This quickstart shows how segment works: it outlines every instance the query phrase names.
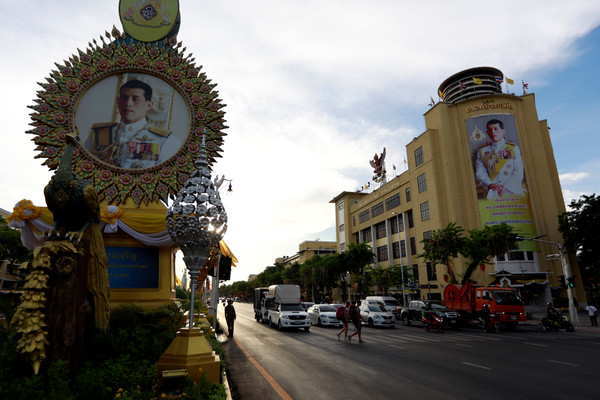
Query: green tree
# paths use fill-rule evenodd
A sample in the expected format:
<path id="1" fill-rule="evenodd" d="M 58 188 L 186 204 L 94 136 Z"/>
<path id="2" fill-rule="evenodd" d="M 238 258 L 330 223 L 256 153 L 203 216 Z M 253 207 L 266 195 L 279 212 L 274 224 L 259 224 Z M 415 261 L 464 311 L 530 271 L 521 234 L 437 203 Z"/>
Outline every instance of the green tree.
<path id="1" fill-rule="evenodd" d="M 10 228 L 7 224 L 6 220 L 2 217 L 0 217 L 0 260 L 6 260 L 11 264 L 18 264 L 32 259 L 32 252 L 23 246 L 20 239 L 20 231 Z"/>
<path id="2" fill-rule="evenodd" d="M 457 257 L 464 247 L 465 243 L 465 239 L 462 235 L 465 230 L 452 221 L 445 228 L 437 230 L 432 233 L 432 238 L 423 240 L 424 248 L 423 253 L 417 256 L 429 261 L 434 266 L 438 264 L 442 264 L 446 266 L 447 272 L 450 278 L 450 283 L 457 283 L 452 266 L 451 259 Z"/>
<path id="3" fill-rule="evenodd" d="M 481 264 L 490 262 L 494 256 L 506 253 L 516 248 L 516 244 L 515 235 L 512 227 L 504 223 L 499 225 L 487 226 L 480 230 L 473 230 L 469 231 L 469 238 L 463 242 L 463 247 L 460 251 L 463 256 L 469 260 L 469 264 L 462 279 L 461 284 L 466 284 L 477 267 Z"/>
<path id="4" fill-rule="evenodd" d="M 469 263 L 461 281 L 461 285 L 467 283 L 478 265 L 489 262 L 492 257 L 513 250 L 516 246 L 515 235 L 512 227 L 506 224 L 495 225 L 469 231 L 469 237 L 462 237 L 464 229 L 452 222 L 445 228 L 433 232 L 432 239 L 423 239 L 424 251 L 418 256 L 435 265 L 440 264 L 446 265 L 451 283 L 457 283 L 451 264 L 451 259 L 461 255 L 467 259 Z"/>
<path id="5" fill-rule="evenodd" d="M 341 260 L 341 264 L 344 267 L 342 271 L 347 271 L 355 275 L 355 281 L 357 284 L 357 293 L 363 294 L 368 292 L 368 283 L 365 276 L 365 268 L 374 263 L 374 255 L 371 246 L 364 242 L 356 244 L 348 243 L 348 249 L 340 254 Z"/>
<path id="6" fill-rule="evenodd" d="M 600 282 L 600 245 L 600 231 L 597 226 L 600 226 L 600 197 L 593 194 L 590 196 L 584 195 L 578 200 L 572 200 L 570 204 L 570 210 L 558 216 L 559 220 L 559 229 L 565 241 L 565 246 L 569 253 L 577 255 L 580 271 L 585 282 L 589 282 L 595 286 Z"/>

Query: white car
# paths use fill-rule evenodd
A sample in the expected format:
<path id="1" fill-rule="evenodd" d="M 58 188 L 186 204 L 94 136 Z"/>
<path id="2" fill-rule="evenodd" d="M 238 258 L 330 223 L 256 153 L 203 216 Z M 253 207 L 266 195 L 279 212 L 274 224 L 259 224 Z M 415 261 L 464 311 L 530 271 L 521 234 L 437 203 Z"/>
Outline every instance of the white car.
<path id="1" fill-rule="evenodd" d="M 396 324 L 396 320 L 393 314 L 384 307 L 385 306 L 378 304 L 368 303 L 366 304 L 361 304 L 360 309 L 361 315 L 364 321 L 369 327 L 378 326 L 387 326 L 393 328 Z"/>
<path id="2" fill-rule="evenodd" d="M 307 312 L 310 319 L 311 324 L 321 326 L 342 326 L 342 321 L 336 319 L 336 314 L 337 308 L 332 305 L 328 304 L 318 304 L 313 306 L 309 308 Z"/>

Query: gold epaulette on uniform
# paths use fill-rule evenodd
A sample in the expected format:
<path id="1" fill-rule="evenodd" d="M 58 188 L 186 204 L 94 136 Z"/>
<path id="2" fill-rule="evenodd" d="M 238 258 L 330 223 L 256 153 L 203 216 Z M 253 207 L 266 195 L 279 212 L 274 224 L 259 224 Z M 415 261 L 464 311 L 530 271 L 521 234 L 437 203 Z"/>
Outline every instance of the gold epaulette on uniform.
<path id="1" fill-rule="evenodd" d="M 92 124 L 92 129 L 104 128 L 116 126 L 119 123 L 115 122 L 103 122 L 99 123 L 96 123 Z"/>
<path id="2" fill-rule="evenodd" d="M 171 133 L 170 131 L 163 129 L 158 128 L 153 126 L 150 126 L 146 129 L 152 133 L 156 134 L 163 137 L 168 137 Z"/>

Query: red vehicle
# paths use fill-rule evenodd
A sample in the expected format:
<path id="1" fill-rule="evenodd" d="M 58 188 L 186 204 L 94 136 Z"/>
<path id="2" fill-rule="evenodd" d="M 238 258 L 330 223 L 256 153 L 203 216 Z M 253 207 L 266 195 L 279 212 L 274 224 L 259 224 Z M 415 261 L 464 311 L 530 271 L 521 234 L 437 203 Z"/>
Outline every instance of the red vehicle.
<path id="1" fill-rule="evenodd" d="M 514 288 L 490 286 L 479 286 L 468 283 L 464 285 L 450 284 L 446 286 L 444 293 L 444 304 L 448 307 L 458 311 L 459 315 L 462 320 L 478 320 L 480 312 L 484 304 L 487 304 L 490 309 L 490 313 L 495 315 L 502 325 L 509 329 L 515 329 L 519 323 L 527 320 L 524 305 L 518 292 Z"/>

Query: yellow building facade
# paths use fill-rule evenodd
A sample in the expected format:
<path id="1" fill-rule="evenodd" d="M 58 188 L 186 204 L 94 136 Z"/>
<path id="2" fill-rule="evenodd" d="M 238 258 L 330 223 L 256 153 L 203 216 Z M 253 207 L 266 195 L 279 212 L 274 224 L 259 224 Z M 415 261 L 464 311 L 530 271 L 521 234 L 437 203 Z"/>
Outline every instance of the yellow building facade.
<path id="1" fill-rule="evenodd" d="M 378 266 L 408 268 L 414 279 L 406 284 L 412 298 L 441 299 L 449 281 L 445 265 L 433 266 L 416 256 L 424 251 L 422 240 L 431 237 L 432 232 L 454 222 L 467 231 L 505 222 L 512 226 L 519 235 L 526 237 L 544 236 L 543 240 L 556 243 L 563 241 L 558 229 L 558 217 L 565 209 L 547 123 L 538 119 L 533 93 L 520 96 L 501 93 L 502 72 L 494 68 L 480 67 L 460 72 L 447 79 L 440 87 L 440 94 L 445 99 L 424 113 L 426 130 L 406 146 L 408 170 L 369 193 L 343 192 L 330 201 L 336 206 L 337 242 L 339 251 L 344 251 L 349 243 L 367 242 L 373 248 Z M 495 258 L 491 264 L 481 266 L 470 278 L 480 284 L 496 284 L 518 288 L 530 312 L 541 311 L 549 300 L 567 297 L 566 291 L 560 288 L 559 278 L 563 273 L 561 261 L 550 260 L 558 251 L 555 245 L 527 241 L 519 243 L 519 250 Z M 570 272 L 576 279 L 575 298 L 581 306 L 586 301 L 575 257 L 569 257 Z M 487 132 L 494 127 L 504 132 L 503 150 L 495 151 L 495 143 Z M 458 257 L 451 265 L 459 282 L 467 267 L 467 260 Z M 494 190 L 498 182 L 503 183 L 502 189 Z M 476 85 L 474 78 L 483 83 Z"/>
<path id="2" fill-rule="evenodd" d="M 301 265 L 306 261 L 317 255 L 321 256 L 329 254 L 335 254 L 337 251 L 337 242 L 314 240 L 312 241 L 305 241 L 299 244 L 299 250 L 294 256 L 286 256 L 277 258 L 274 262 L 280 263 L 287 267 L 295 263 L 296 262 Z"/>

